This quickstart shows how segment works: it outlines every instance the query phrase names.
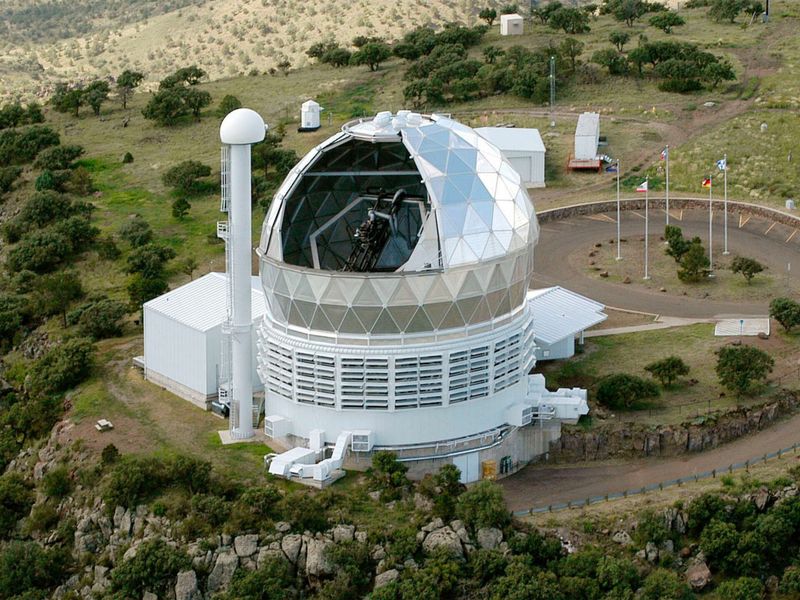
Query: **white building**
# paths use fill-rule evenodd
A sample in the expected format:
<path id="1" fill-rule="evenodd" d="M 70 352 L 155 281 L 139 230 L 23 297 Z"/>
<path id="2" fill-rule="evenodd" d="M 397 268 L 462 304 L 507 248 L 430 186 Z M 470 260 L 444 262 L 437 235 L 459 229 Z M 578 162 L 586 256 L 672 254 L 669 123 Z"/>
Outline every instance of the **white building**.
<path id="1" fill-rule="evenodd" d="M 574 158 L 578 160 L 594 160 L 598 155 L 598 150 L 600 131 L 600 114 L 591 112 L 584 112 L 579 117 L 575 132 L 574 147 Z"/>
<path id="2" fill-rule="evenodd" d="M 502 36 L 515 35 L 521 35 L 524 31 L 524 18 L 518 14 L 505 14 L 500 16 L 500 31 Z"/>
<path id="3" fill-rule="evenodd" d="M 528 304 L 533 316 L 534 339 L 536 347 L 536 360 L 548 360 L 568 358 L 574 355 L 576 338 L 582 344 L 584 331 L 606 320 L 607 316 L 603 311 L 606 306 L 562 287 L 554 287 L 530 290 L 527 295 Z"/>
<path id="4" fill-rule="evenodd" d="M 320 128 L 320 119 L 322 108 L 315 100 L 308 100 L 301 105 L 301 131 L 313 131 Z"/>
<path id="5" fill-rule="evenodd" d="M 143 305 L 144 325 L 144 371 L 146 379 L 157 384 L 205 409 L 209 401 L 217 396 L 220 376 L 222 325 L 226 318 L 227 279 L 224 273 L 209 273 L 148 302 Z M 259 277 L 252 277 L 252 296 L 253 328 L 267 312 Z M 254 386 L 261 387 L 256 371 L 256 355 L 254 342 L 253 363 Z"/>
<path id="6" fill-rule="evenodd" d="M 266 387 L 266 433 L 274 438 L 280 429 L 285 445 L 333 445 L 335 440 L 351 439 L 350 464 L 367 466 L 372 449 L 392 449 L 418 475 L 435 470 L 445 462 L 465 463 L 465 481 L 477 480 L 493 462 L 516 467 L 548 451 L 549 442 L 559 436 L 562 413 L 572 421 L 588 411 L 584 392 L 566 389 L 551 394 L 528 375 L 535 363 L 534 316 L 527 298 L 539 230 L 532 203 L 520 177 L 498 148 L 473 130 L 442 115 L 425 116 L 403 110 L 396 115 L 387 112 L 352 123 L 308 153 L 288 175 L 273 201 L 264 223 L 258 254 L 267 310 L 259 330 L 259 372 Z"/>
<path id="7" fill-rule="evenodd" d="M 545 187 L 545 156 L 546 150 L 538 129 L 526 128 L 492 127 L 483 127 L 475 129 L 482 137 L 500 149 L 504 156 L 519 174 L 524 184 L 528 187 Z"/>

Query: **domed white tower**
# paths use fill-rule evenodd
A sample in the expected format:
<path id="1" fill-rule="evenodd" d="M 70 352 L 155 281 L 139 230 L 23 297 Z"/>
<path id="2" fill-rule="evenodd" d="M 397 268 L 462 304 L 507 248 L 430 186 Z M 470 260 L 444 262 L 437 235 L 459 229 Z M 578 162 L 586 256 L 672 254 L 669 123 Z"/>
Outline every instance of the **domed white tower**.
<path id="1" fill-rule="evenodd" d="M 353 450 L 392 448 L 404 459 L 422 463 L 472 452 L 478 461 L 478 451 L 500 443 L 510 432 L 532 422 L 538 409 L 529 402 L 529 373 L 535 362 L 532 319 L 526 300 L 538 231 L 533 205 L 516 172 L 497 149 L 471 129 L 446 117 L 401 111 L 379 113 L 374 119 L 352 122 L 306 155 L 291 172 L 277 193 L 264 222 L 259 250 L 261 276 L 269 310 L 259 331 L 259 373 L 266 388 L 267 433 L 287 436 L 295 442 L 316 438 L 331 442 L 342 432 L 353 432 Z M 546 447 L 545 439 L 516 451 L 516 463 Z"/>

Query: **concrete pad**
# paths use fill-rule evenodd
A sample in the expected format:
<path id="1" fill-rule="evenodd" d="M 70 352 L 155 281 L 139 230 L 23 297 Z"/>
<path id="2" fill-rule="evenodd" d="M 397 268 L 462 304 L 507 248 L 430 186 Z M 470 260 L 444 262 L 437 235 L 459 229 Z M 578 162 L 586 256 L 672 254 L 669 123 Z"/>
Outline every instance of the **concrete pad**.
<path id="1" fill-rule="evenodd" d="M 770 331 L 770 318 L 733 318 L 731 319 L 722 319 L 717 322 L 715 329 L 715 336 L 719 337 L 734 336 L 756 336 L 762 333 L 769 335 Z"/>

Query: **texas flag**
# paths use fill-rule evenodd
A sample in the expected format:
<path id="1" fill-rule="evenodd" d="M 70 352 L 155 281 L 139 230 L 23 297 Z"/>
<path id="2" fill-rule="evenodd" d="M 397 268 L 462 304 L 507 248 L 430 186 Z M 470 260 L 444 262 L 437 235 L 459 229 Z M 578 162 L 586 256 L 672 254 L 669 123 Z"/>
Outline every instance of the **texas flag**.
<path id="1" fill-rule="evenodd" d="M 712 180 L 709 178 L 705 178 L 704 180 L 703 178 L 702 184 L 701 184 L 703 188 L 711 188 L 712 186 Z"/>
<path id="2" fill-rule="evenodd" d="M 660 155 L 660 159 L 665 161 L 668 155 L 668 150 L 669 149 L 665 148 L 661 151 Z"/>
<path id="3" fill-rule="evenodd" d="M 636 189 L 637 192 L 641 192 L 643 193 L 648 191 L 648 181 L 643 181 Z"/>

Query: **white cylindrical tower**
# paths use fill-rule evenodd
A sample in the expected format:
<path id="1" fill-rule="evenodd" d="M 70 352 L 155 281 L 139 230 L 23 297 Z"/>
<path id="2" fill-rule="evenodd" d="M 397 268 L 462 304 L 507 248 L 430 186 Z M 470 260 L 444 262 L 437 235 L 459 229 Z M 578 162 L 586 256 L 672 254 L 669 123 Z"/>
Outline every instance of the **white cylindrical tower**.
<path id="1" fill-rule="evenodd" d="M 242 108 L 233 111 L 226 116 L 220 127 L 220 136 L 222 143 L 230 146 L 230 194 L 228 240 L 228 272 L 230 295 L 230 321 L 228 325 L 231 340 L 232 384 L 230 403 L 230 430 L 232 438 L 245 439 L 253 436 L 252 410 L 253 402 L 252 377 L 252 335 L 251 278 L 252 274 L 251 177 L 251 145 L 265 139 L 266 126 L 261 116 L 253 110 Z"/>

